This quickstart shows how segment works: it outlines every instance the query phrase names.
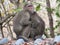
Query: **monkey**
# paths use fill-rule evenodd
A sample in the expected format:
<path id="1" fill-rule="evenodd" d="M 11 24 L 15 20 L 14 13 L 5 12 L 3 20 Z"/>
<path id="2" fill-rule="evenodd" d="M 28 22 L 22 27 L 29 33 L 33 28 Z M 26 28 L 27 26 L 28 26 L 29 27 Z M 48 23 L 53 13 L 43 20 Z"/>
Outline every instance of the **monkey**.
<path id="1" fill-rule="evenodd" d="M 29 13 L 27 11 L 23 10 L 22 11 L 17 13 L 13 19 L 13 30 L 15 33 L 17 38 L 19 39 L 21 36 L 22 38 L 24 37 L 20 35 L 22 35 L 23 30 L 24 32 L 25 27 L 29 25 L 31 22 L 29 21 L 30 17 Z M 26 39 L 25 36 L 24 39 Z"/>
<path id="2" fill-rule="evenodd" d="M 13 21 L 13 29 L 15 33 L 16 34 L 18 39 L 21 38 L 22 38 L 26 41 L 28 41 L 30 37 L 31 38 L 34 40 L 36 39 L 36 36 L 38 38 L 42 36 L 44 33 L 45 27 L 45 23 L 41 17 L 39 16 L 38 15 L 34 10 L 34 6 L 31 4 L 25 4 L 23 10 L 17 13 L 14 18 Z"/>

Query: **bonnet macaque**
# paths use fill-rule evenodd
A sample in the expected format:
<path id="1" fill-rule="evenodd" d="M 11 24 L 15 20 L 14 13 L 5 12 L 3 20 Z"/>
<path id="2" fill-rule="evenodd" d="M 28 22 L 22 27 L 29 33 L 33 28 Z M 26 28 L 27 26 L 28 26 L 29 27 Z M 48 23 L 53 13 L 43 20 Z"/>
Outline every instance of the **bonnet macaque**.
<path id="1" fill-rule="evenodd" d="M 32 40 L 36 39 L 37 36 L 37 38 L 42 36 L 44 33 L 45 28 L 45 24 L 41 17 L 37 16 L 39 15 L 34 11 L 34 6 L 31 4 L 25 4 L 23 10 L 17 13 L 13 20 L 13 29 L 16 34 L 18 39 L 21 38 L 23 38 L 25 41 L 29 39 L 30 38 L 34 39 Z"/>

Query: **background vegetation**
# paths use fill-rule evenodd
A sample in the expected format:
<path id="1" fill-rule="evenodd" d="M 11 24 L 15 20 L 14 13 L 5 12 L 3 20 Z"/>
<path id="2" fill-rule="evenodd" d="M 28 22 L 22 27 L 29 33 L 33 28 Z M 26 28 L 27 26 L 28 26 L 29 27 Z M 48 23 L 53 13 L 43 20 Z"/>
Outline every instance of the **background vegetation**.
<path id="1" fill-rule="evenodd" d="M 13 27 L 13 19 L 15 15 L 18 11 L 21 11 L 23 8 L 22 8 L 24 6 L 25 3 L 30 3 L 28 1 L 31 1 L 31 3 L 33 3 L 34 6 L 35 8 L 35 10 L 38 14 L 41 14 L 39 15 L 40 16 L 42 17 L 42 19 L 45 21 L 46 24 L 45 35 L 46 35 L 46 37 L 54 37 L 55 35 L 59 35 L 60 34 L 60 13 L 59 12 L 60 12 L 60 0 L 54 0 L 54 1 L 53 0 L 0 0 L 0 30 L 1 32 L 0 32 L 0 37 L 9 37 L 9 36 L 13 38 L 15 34 L 13 33 L 13 28 L 12 27 Z M 53 4 L 53 3 L 55 3 Z M 54 4 L 56 4 L 54 5 Z M 46 22 L 46 21 L 48 21 Z M 2 35 L 1 35 L 2 34 Z"/>

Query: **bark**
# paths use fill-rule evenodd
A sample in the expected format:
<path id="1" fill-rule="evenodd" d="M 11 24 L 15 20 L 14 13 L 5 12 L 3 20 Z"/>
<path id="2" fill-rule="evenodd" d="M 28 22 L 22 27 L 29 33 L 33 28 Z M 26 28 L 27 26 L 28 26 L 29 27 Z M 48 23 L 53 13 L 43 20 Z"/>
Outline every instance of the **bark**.
<path id="1" fill-rule="evenodd" d="M 2 32 L 2 37 L 4 37 L 3 31 L 2 28 L 2 23 L 0 23 L 0 28 L 1 34 Z M 1 12 L 0 13 L 0 22 L 2 21 Z"/>
<path id="2" fill-rule="evenodd" d="M 52 15 L 52 11 L 48 11 L 48 9 L 47 9 L 49 21 L 50 29 L 50 33 L 51 37 L 54 37 L 54 33 L 53 24 L 53 19 L 51 13 Z M 50 2 L 51 1 L 47 0 L 46 1 L 47 8 L 51 9 Z"/>

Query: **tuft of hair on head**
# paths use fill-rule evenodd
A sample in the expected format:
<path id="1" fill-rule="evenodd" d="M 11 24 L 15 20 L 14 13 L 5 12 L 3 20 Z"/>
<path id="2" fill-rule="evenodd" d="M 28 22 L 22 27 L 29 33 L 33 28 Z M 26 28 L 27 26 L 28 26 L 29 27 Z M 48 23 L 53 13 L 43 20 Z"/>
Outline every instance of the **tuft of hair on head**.
<path id="1" fill-rule="evenodd" d="M 29 0 L 24 4 L 24 8 L 25 7 L 28 5 L 32 5 L 31 1 Z"/>

